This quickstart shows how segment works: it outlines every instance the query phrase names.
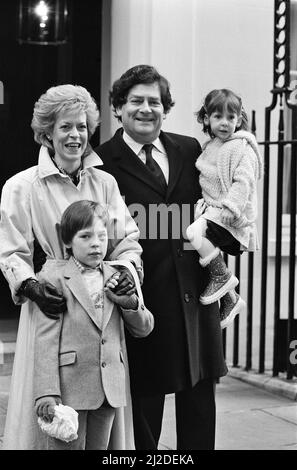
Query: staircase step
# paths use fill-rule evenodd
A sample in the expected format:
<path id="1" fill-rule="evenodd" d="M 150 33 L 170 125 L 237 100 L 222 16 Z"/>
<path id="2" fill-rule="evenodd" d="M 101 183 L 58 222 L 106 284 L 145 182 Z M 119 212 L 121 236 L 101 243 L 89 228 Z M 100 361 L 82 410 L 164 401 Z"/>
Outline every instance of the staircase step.
<path id="1" fill-rule="evenodd" d="M 0 376 L 0 450 L 2 446 L 2 441 L 4 430 L 6 415 L 8 402 L 9 392 L 11 377 L 10 375 L 6 375 L 4 376 Z"/>
<path id="2" fill-rule="evenodd" d="M 0 319 L 0 451 L 2 447 L 3 436 L 6 417 L 11 377 L 16 345 L 16 341 L 18 326 L 18 318 L 8 318 L 6 319 Z"/>
<path id="3" fill-rule="evenodd" d="M 7 403 L 8 397 L 11 379 L 11 376 L 0 376 L 0 414 L 4 412 L 5 411 L 6 413 Z"/>
<path id="4" fill-rule="evenodd" d="M 0 377 L 3 376 L 11 375 L 14 358 L 16 343 L 13 341 L 6 342 L 4 341 L 0 341 Z"/>

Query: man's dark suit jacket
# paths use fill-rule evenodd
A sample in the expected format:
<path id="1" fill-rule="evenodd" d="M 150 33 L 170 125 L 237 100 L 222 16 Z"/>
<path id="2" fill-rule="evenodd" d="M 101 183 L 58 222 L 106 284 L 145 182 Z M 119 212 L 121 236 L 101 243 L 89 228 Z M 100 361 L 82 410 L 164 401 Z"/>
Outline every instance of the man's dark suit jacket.
<path id="1" fill-rule="evenodd" d="M 187 225 L 193 221 L 194 205 L 201 196 L 201 192 L 195 162 L 202 149 L 196 139 L 176 134 L 161 132 L 160 138 L 166 150 L 169 162 L 169 181 L 166 194 L 162 193 L 161 184 L 151 175 L 149 170 L 122 139 L 122 129 L 119 129 L 111 139 L 95 149 L 105 164 L 102 168 L 115 177 L 125 201 L 141 232 L 140 242 L 143 249 L 144 279 L 143 291 L 146 307 L 153 313 L 155 320 L 155 328 L 147 338 L 136 339 L 126 333 L 129 360 L 132 392 L 139 394 L 172 393 L 194 386 L 199 380 L 206 378 L 216 378 L 224 375 L 228 372 L 223 358 L 222 337 L 217 303 L 207 306 L 200 305 L 198 300 L 207 280 L 207 272 L 200 267 L 196 251 L 183 249 L 185 240 L 178 232 L 183 225 L 184 234 Z M 160 210 L 159 222 L 155 216 L 158 206 Z M 160 233 L 155 233 L 158 226 Z"/>

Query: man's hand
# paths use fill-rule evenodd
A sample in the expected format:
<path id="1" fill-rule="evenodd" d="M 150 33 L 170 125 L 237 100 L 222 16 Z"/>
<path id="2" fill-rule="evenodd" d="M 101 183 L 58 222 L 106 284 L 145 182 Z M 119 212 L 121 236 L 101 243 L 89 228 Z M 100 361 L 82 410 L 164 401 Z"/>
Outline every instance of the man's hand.
<path id="1" fill-rule="evenodd" d="M 221 220 L 224 225 L 228 225 L 231 226 L 235 218 L 235 216 L 228 208 L 224 207 L 221 212 Z"/>
<path id="2" fill-rule="evenodd" d="M 202 198 L 197 201 L 195 209 L 195 213 L 194 217 L 196 221 L 203 213 L 204 213 L 207 206 L 203 198 Z"/>
<path id="3" fill-rule="evenodd" d="M 67 308 L 66 301 L 62 294 L 59 292 L 55 286 L 48 282 L 39 282 L 33 279 L 27 279 L 23 284 L 21 288 L 21 294 L 35 302 L 43 313 L 50 318 L 55 319 L 59 318 L 58 314 L 65 312 Z"/>
<path id="4" fill-rule="evenodd" d="M 113 292 L 117 295 L 128 295 L 128 296 L 133 294 L 136 293 L 136 289 L 134 279 L 131 273 L 127 268 L 123 267 L 117 267 L 117 268 L 119 272 L 115 273 L 110 279 L 116 279 L 117 283 L 113 286 L 110 287 L 113 288 Z"/>
<path id="5" fill-rule="evenodd" d="M 57 405 L 62 403 L 61 397 L 57 396 L 46 396 L 40 398 L 36 400 L 35 406 L 36 414 L 46 422 L 52 422 L 55 413 L 53 408 Z"/>
<path id="6" fill-rule="evenodd" d="M 136 268 L 136 270 L 139 280 L 141 286 L 143 285 L 144 279 L 144 272 L 142 267 L 138 267 L 140 268 Z"/>

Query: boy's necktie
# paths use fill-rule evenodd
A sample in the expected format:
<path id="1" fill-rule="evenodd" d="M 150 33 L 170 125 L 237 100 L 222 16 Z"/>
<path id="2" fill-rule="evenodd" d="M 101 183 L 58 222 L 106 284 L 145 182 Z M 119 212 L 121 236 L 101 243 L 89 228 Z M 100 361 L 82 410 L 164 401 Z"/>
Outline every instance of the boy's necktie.
<path id="1" fill-rule="evenodd" d="M 158 164 L 154 159 L 152 156 L 152 150 L 154 146 L 153 144 L 146 144 L 141 148 L 145 151 L 146 157 L 146 165 L 151 172 L 155 175 L 159 181 L 164 191 L 166 191 L 167 185 L 163 172 Z"/>

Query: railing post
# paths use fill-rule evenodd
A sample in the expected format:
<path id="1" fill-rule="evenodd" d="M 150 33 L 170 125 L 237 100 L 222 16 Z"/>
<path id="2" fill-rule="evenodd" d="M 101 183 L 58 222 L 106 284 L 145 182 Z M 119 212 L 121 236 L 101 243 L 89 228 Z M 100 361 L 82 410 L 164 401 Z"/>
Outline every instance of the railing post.
<path id="1" fill-rule="evenodd" d="M 233 348 L 233 367 L 238 367 L 239 349 L 239 315 L 237 315 L 234 320 L 234 327 Z M 235 259 L 235 274 L 238 279 L 240 279 L 240 255 L 237 255 Z M 235 291 L 239 292 L 239 286 L 237 286 Z"/>
<path id="2" fill-rule="evenodd" d="M 260 331 L 260 342 L 259 347 L 260 351 L 259 360 L 259 373 L 265 372 L 265 344 L 266 322 L 266 306 L 267 284 L 267 265 L 268 231 L 268 204 L 269 190 L 270 136 L 270 129 L 271 111 L 275 108 L 277 101 L 277 96 L 285 93 L 289 84 L 290 64 L 290 0 L 275 0 L 274 5 L 274 40 L 273 63 L 273 86 L 272 93 L 273 97 L 271 106 L 265 109 L 265 130 L 264 153 L 264 175 L 263 198 L 263 219 L 262 242 L 261 288 L 261 308 Z M 277 297 L 275 303 L 279 303 Z"/>
<path id="3" fill-rule="evenodd" d="M 248 276 L 247 299 L 247 322 L 246 345 L 246 365 L 245 369 L 249 371 L 252 367 L 252 338 L 253 316 L 253 287 L 254 265 L 254 255 L 252 251 L 248 255 Z"/>
<path id="4" fill-rule="evenodd" d="M 222 333 L 223 346 L 223 350 L 224 358 L 226 359 L 227 350 L 226 352 L 227 344 L 227 328 L 225 328 Z M 227 266 L 228 266 L 228 254 L 224 252 L 223 255 L 224 260 Z"/>
<path id="5" fill-rule="evenodd" d="M 271 106 L 265 109 L 265 131 L 264 164 L 263 200 L 263 211 L 262 215 L 263 219 L 262 228 L 262 240 L 261 273 L 261 292 L 260 315 L 260 330 L 259 353 L 259 373 L 263 373 L 265 369 L 265 351 L 266 317 L 266 305 L 267 283 L 267 260 L 268 238 L 268 231 L 269 189 L 270 154 L 269 142 L 270 136 L 270 123 L 271 109 L 275 108 L 276 100 L 276 95 L 274 94 Z"/>
<path id="6" fill-rule="evenodd" d="M 248 270 L 247 279 L 248 283 L 247 288 L 247 321 L 246 344 L 246 361 L 245 370 L 249 371 L 252 367 L 252 343 L 253 321 L 253 289 L 254 267 L 254 253 L 249 251 L 248 256 Z M 251 129 L 252 133 L 256 138 L 256 114 L 255 110 L 252 110 Z"/>
<path id="7" fill-rule="evenodd" d="M 282 222 L 283 178 L 283 162 L 284 146 L 282 141 L 284 140 L 284 113 L 282 103 L 282 95 L 281 98 L 278 128 L 278 142 L 277 171 L 277 199 L 276 222 L 276 239 L 275 262 L 275 282 L 274 287 L 275 291 L 274 302 L 274 329 L 273 352 L 273 376 L 277 376 L 279 371 L 278 360 L 280 354 L 279 335 L 280 304 L 281 278 L 281 265 L 282 231 Z"/>
<path id="8" fill-rule="evenodd" d="M 292 110 L 292 138 L 296 141 L 292 143 L 291 156 L 291 186 L 290 209 L 290 245 L 289 268 L 289 289 L 288 296 L 289 300 L 288 309 L 287 342 L 286 353 L 287 351 L 287 379 L 292 379 L 293 375 L 293 365 L 291 364 L 289 359 L 290 355 L 290 345 L 293 338 L 294 305 L 295 297 L 295 269 L 296 259 L 295 255 L 296 239 L 296 172 L 297 146 L 296 142 L 297 136 L 297 110 L 296 103 Z"/>

